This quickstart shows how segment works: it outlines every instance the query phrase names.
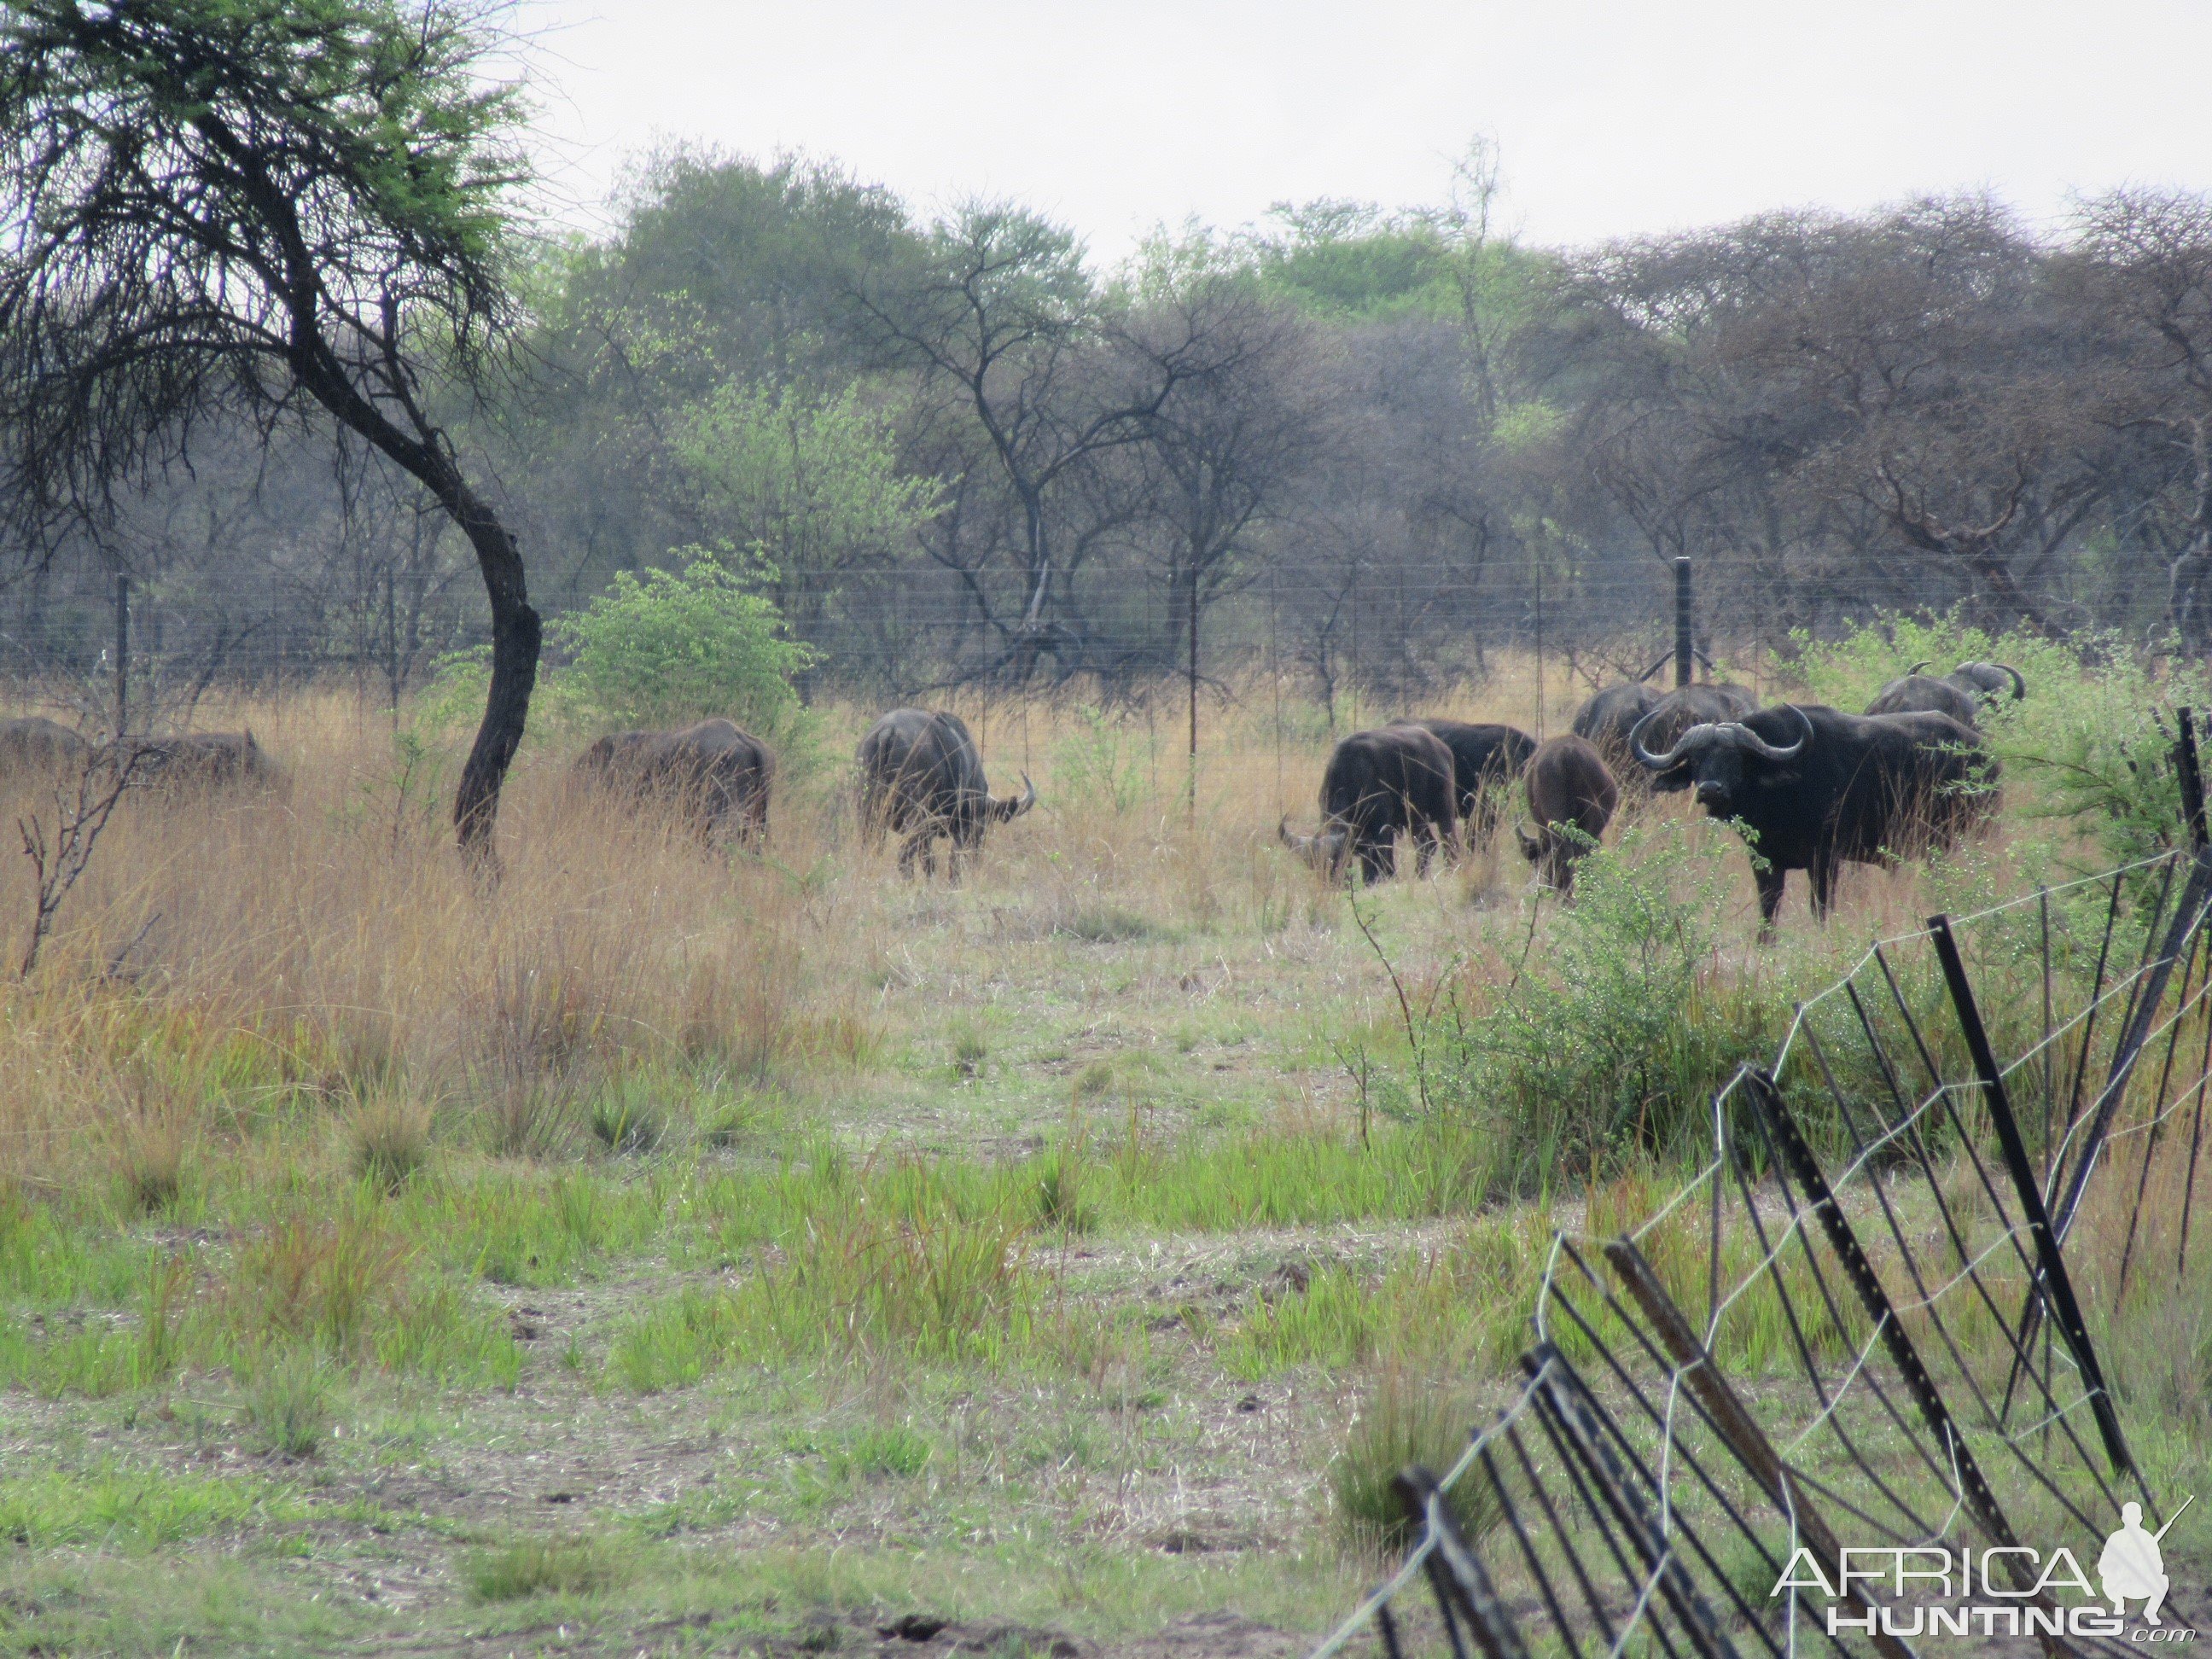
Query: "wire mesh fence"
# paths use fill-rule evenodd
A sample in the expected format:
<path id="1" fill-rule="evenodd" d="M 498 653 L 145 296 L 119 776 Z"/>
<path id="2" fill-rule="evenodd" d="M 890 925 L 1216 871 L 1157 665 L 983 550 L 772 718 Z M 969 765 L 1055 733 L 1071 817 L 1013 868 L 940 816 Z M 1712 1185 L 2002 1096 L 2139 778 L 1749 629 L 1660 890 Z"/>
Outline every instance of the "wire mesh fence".
<path id="1" fill-rule="evenodd" d="M 2212 864 L 2193 799 L 2189 847 L 1875 943 L 1846 975 L 1802 1005 L 1776 1053 L 1742 1066 L 1711 1102 L 1712 1152 L 1701 1170 L 1630 1233 L 1605 1240 L 1557 1236 L 1514 1398 L 1443 1473 L 1408 1468 L 1397 1484 L 1416 1538 L 1399 1570 L 1315 1651 L 1413 1651 L 1729 1656 L 1868 1644 L 1888 1656 L 1948 1637 L 2071 1655 L 2122 1650 L 2212 1616 L 2161 1570 L 2158 1541 L 2187 1495 L 2157 1491 L 2129 1437 L 2112 1366 L 2120 1346 L 2203 1298 L 2203 1243 L 2191 1225 L 2212 1069 Z"/>

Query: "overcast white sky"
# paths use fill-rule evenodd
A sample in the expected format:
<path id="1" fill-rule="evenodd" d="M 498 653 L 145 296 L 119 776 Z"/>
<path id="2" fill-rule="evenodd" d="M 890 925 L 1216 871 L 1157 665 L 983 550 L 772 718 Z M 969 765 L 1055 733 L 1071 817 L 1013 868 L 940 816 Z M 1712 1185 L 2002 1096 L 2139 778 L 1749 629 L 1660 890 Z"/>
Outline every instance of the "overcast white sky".
<path id="1" fill-rule="evenodd" d="M 1988 186 L 2039 222 L 2063 216 L 2070 195 L 2133 182 L 2212 188 L 2212 0 L 1986 0 L 1981 3 L 1788 0 L 1686 4 L 1410 0 L 967 0 L 957 4 L 848 0 L 524 0 L 520 21 L 535 33 L 552 185 L 588 221 L 624 159 L 655 139 L 690 137 L 764 156 L 783 147 L 836 158 L 927 209 L 972 194 L 1016 197 L 1072 224 L 1111 261 L 1153 224 L 1193 215 L 1226 227 L 1254 220 L 1274 201 L 1339 195 L 1400 205 L 1441 199 L 1449 158 L 1479 131 L 1501 146 L 1513 222 L 1538 242 L 1578 242 L 1719 221 L 1782 206 L 1862 207 L 1929 190 Z"/>

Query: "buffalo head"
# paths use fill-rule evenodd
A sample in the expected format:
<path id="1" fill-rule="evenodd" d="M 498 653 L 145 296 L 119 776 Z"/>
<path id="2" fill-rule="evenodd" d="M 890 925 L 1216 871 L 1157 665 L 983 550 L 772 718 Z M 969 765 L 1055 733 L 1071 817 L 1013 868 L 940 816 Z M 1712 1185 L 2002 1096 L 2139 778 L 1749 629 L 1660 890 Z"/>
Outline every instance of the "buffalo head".
<path id="1" fill-rule="evenodd" d="M 1342 863 L 1348 840 L 1348 830 L 1340 824 L 1328 826 L 1318 834 L 1307 836 L 1290 830 L 1286 817 L 1279 822 L 1279 838 L 1285 847 L 1312 868 L 1325 872 L 1335 871 Z"/>
<path id="2" fill-rule="evenodd" d="M 1631 747 L 1638 762 L 1653 773 L 1663 773 L 1687 763 L 1697 801 L 1716 817 L 1731 817 L 1743 791 L 1747 763 L 1785 763 L 1798 757 L 1813 738 L 1810 719 L 1793 705 L 1784 705 L 1797 715 L 1805 732 L 1795 744 L 1784 745 L 1771 744 L 1741 721 L 1706 723 L 1689 727 L 1669 750 L 1656 756 L 1642 742 L 1644 721 L 1631 734 Z"/>
<path id="3" fill-rule="evenodd" d="M 1002 798 L 987 797 L 989 816 L 995 822 L 1008 822 L 1031 809 L 1036 803 L 1036 793 L 1029 775 L 1024 771 L 1024 793 L 1021 795 Z"/>
<path id="4" fill-rule="evenodd" d="M 1993 702 L 2003 696 L 2008 687 L 2013 701 L 2025 699 L 2025 679 L 2018 669 L 2008 664 L 1990 661 L 1968 661 L 1960 663 L 1949 678 L 1951 681 Z"/>

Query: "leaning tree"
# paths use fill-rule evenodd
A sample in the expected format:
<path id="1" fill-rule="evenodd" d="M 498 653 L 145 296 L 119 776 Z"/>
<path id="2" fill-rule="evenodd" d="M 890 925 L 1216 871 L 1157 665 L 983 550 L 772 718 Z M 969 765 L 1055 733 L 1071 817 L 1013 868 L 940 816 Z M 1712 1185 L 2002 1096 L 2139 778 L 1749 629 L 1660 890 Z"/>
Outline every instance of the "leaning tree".
<path id="1" fill-rule="evenodd" d="M 187 455 L 196 428 L 243 418 L 266 435 L 287 421 L 317 418 L 366 443 L 422 484 L 474 548 L 489 602 L 493 663 L 486 711 L 456 792 L 455 823 L 465 851 L 489 856 L 501 787 L 524 730 L 541 643 L 517 542 L 465 472 L 437 412 L 441 395 L 481 384 L 513 318 L 504 276 L 514 187 L 523 176 L 519 88 L 496 73 L 501 46 L 486 0 L 0 0 L 0 500 L 37 521 L 102 511 L 121 489 Z"/>

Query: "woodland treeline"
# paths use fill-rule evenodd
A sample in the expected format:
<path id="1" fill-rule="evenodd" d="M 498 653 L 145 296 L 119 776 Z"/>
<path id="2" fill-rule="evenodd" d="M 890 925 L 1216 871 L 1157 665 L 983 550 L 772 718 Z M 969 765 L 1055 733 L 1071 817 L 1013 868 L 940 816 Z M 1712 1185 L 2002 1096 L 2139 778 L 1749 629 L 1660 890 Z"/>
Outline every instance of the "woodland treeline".
<path id="1" fill-rule="evenodd" d="M 750 571 L 818 656 L 811 684 L 890 696 L 976 681 L 1131 692 L 1189 669 L 1192 619 L 1202 627 L 1201 672 L 1227 676 L 1262 652 L 1328 698 L 1357 684 L 1387 696 L 1483 671 L 1488 653 L 1528 642 L 1626 665 L 1661 638 L 1672 558 L 1697 560 L 1703 617 L 1724 649 L 1894 611 L 1963 608 L 1974 621 L 2057 634 L 2097 629 L 2198 656 L 2212 652 L 2212 201 L 2130 193 L 2087 202 L 2063 234 L 2039 235 L 1986 197 L 1935 198 L 1863 216 L 1782 213 L 1717 229 L 1573 251 L 1525 246 L 1494 223 L 1495 173 L 1474 154 L 1441 206 L 1400 212 L 1331 201 L 1281 209 L 1257 228 L 1160 234 L 1121 268 L 1102 270 L 1073 234 L 1018 206 L 979 203 L 933 219 L 831 166 L 674 149 L 641 165 L 606 237 L 535 247 L 520 279 L 527 322 L 497 374 L 444 418 L 522 544 L 537 603 L 550 614 L 582 604 L 623 570 L 668 565 L 704 546 Z M 144 648 L 232 674 L 342 667 L 394 695 L 482 635 L 484 599 L 464 542 L 410 480 L 326 435 L 210 426 L 119 513 L 71 526 L 23 553 L 0 594 L 0 668 L 85 668 L 108 643 L 112 575 L 133 577 Z"/>

